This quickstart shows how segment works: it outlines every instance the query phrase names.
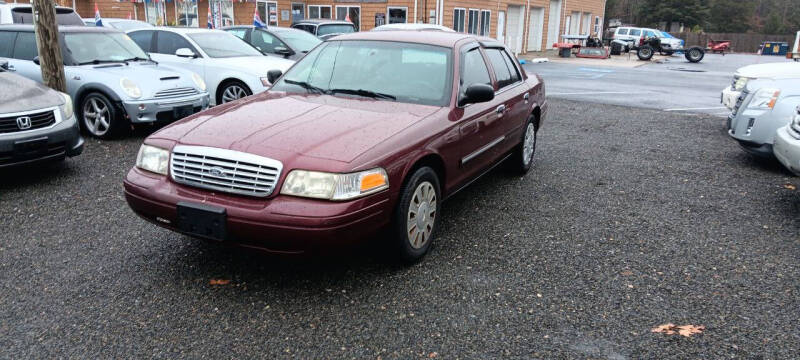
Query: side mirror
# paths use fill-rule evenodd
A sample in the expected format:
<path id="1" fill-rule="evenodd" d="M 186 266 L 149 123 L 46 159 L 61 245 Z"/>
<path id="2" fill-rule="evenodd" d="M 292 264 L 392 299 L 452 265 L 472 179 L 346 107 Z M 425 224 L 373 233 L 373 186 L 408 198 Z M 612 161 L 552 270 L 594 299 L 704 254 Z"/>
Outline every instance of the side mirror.
<path id="1" fill-rule="evenodd" d="M 180 48 L 176 50 L 175 55 L 179 57 L 188 58 L 196 58 L 197 56 L 193 51 L 188 48 Z"/>
<path id="2" fill-rule="evenodd" d="M 274 48 L 275 53 L 278 54 L 286 56 L 290 56 L 294 54 L 294 52 L 289 49 L 285 47 L 280 47 L 280 46 Z"/>
<path id="3" fill-rule="evenodd" d="M 492 86 L 486 84 L 480 83 L 476 83 L 468 86 L 463 96 L 459 100 L 458 106 L 463 106 L 469 104 L 486 102 L 490 101 L 494 99 L 494 90 Z"/>
<path id="4" fill-rule="evenodd" d="M 280 70 L 275 69 L 268 71 L 267 76 L 267 77 L 270 84 L 274 84 L 276 80 L 280 78 L 282 75 L 282 71 Z"/>
<path id="5" fill-rule="evenodd" d="M 33 61 L 35 64 L 40 65 L 40 61 L 39 56 L 35 56 L 32 61 Z"/>
<path id="6" fill-rule="evenodd" d="M 7 70 L 8 70 L 8 61 L 6 60 L 0 60 L 0 69 Z"/>

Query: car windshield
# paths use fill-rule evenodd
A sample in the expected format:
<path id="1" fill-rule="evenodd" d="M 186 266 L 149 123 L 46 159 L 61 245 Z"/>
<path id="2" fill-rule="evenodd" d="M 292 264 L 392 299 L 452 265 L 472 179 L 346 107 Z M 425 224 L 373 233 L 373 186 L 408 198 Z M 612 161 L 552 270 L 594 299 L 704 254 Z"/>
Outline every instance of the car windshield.
<path id="1" fill-rule="evenodd" d="M 334 34 L 353 33 L 355 31 L 353 25 L 349 24 L 323 24 L 318 27 L 317 36 L 321 36 L 325 35 Z"/>
<path id="2" fill-rule="evenodd" d="M 240 57 L 245 56 L 263 56 L 263 54 L 255 48 L 245 42 L 241 39 L 227 32 L 219 31 L 196 33 L 187 35 L 195 41 L 209 57 L 216 58 Z"/>
<path id="3" fill-rule="evenodd" d="M 148 59 L 147 54 L 127 35 L 123 33 L 111 32 L 106 32 L 88 33 L 69 33 L 65 34 L 65 41 L 67 49 L 74 60 L 79 64 L 88 63 L 116 62 L 128 60 L 143 59 Z"/>
<path id="4" fill-rule="evenodd" d="M 149 28 L 153 27 L 151 24 L 139 21 L 131 20 L 122 20 L 120 21 L 109 22 L 109 25 L 114 28 L 124 31 L 128 31 L 132 30 L 145 28 Z"/>
<path id="5" fill-rule="evenodd" d="M 289 44 L 292 48 L 300 52 L 308 52 L 320 43 L 321 40 L 307 32 L 300 30 L 286 30 L 284 31 L 277 31 L 275 32 L 278 36 L 282 40 Z"/>
<path id="6" fill-rule="evenodd" d="M 450 102 L 452 82 L 452 51 L 448 48 L 429 45 L 384 41 L 329 41 L 320 45 L 299 61 L 272 89 L 278 91 L 345 96 L 439 106 L 447 106 Z"/>

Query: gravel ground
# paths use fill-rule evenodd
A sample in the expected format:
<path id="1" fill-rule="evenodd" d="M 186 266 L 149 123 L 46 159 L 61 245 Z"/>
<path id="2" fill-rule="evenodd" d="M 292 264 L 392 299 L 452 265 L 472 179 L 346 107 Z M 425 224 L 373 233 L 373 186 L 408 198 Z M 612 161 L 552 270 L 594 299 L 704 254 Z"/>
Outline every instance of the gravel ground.
<path id="1" fill-rule="evenodd" d="M 160 229 L 134 216 L 123 200 L 121 178 L 132 165 L 143 134 L 115 142 L 88 141 L 85 154 L 62 165 L 0 173 L 0 309 L 0 358 L 109 357 L 436 358 L 795 358 L 800 351 L 799 192 L 784 185 L 800 183 L 774 163 L 756 160 L 743 153 L 724 133 L 720 118 L 665 113 L 649 110 L 552 100 L 551 115 L 540 134 L 535 169 L 522 180 L 496 170 L 446 203 L 435 249 L 421 264 L 407 268 L 387 265 L 369 248 L 321 260 L 279 258 L 216 246 Z M 688 338 L 650 333 L 651 327 L 669 323 L 705 325 L 705 333 Z M 211 279 L 231 280 L 228 285 L 209 285 Z"/>

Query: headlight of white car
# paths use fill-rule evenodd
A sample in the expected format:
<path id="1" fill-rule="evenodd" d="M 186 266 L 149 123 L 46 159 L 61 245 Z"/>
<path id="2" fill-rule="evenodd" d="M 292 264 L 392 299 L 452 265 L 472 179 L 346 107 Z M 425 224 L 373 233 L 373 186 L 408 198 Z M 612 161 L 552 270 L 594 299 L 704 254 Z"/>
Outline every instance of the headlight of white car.
<path id="1" fill-rule="evenodd" d="M 734 80 L 733 85 L 733 90 L 738 91 L 743 90 L 746 85 L 750 79 L 746 77 L 739 77 Z"/>
<path id="2" fill-rule="evenodd" d="M 301 170 L 293 170 L 287 175 L 280 194 L 303 197 L 332 200 L 349 200 L 377 192 L 389 188 L 388 177 L 384 169 L 379 168 L 369 170 L 344 174 L 329 173 Z"/>
<path id="3" fill-rule="evenodd" d="M 142 94 L 141 90 L 136 83 L 131 80 L 127 78 L 121 78 L 120 81 L 120 85 L 124 92 L 130 97 L 136 99 L 141 98 Z"/>
<path id="4" fill-rule="evenodd" d="M 64 101 L 64 104 L 59 106 L 60 111 L 62 120 L 68 119 L 74 116 L 73 105 L 72 99 L 68 94 L 59 92 L 62 97 Z"/>
<path id="5" fill-rule="evenodd" d="M 164 149 L 153 146 L 142 144 L 138 153 L 136 161 L 136 167 L 144 170 L 163 175 L 167 175 L 168 171 L 169 151 Z"/>
<path id="6" fill-rule="evenodd" d="M 754 95 L 748 106 L 748 109 L 757 109 L 766 110 L 773 109 L 775 105 L 780 94 L 780 90 L 771 88 L 762 88 L 757 91 Z"/>
<path id="7" fill-rule="evenodd" d="M 206 84 L 204 81 L 198 74 L 194 73 L 192 73 L 192 78 L 197 87 L 202 91 L 206 91 L 207 87 L 206 88 Z"/>

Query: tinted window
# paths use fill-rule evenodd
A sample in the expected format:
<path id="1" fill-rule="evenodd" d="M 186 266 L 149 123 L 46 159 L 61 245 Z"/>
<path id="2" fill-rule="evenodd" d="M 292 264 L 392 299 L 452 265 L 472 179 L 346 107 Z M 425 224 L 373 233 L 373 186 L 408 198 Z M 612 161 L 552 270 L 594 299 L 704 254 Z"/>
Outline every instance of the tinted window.
<path id="1" fill-rule="evenodd" d="M 5 31 L 0 31 L 0 57 L 11 57 L 12 53 L 12 50 L 16 34 L 15 32 Z"/>
<path id="2" fill-rule="evenodd" d="M 627 35 L 628 33 L 628 29 L 626 28 L 622 29 L 619 29 L 618 32 L 619 35 Z"/>
<path id="3" fill-rule="evenodd" d="M 630 35 L 633 36 L 637 36 L 641 35 L 641 30 L 637 29 L 631 29 L 630 31 Z"/>
<path id="4" fill-rule="evenodd" d="M 19 32 L 14 47 L 12 58 L 23 60 L 33 60 L 38 54 L 34 33 L 30 32 Z"/>
<path id="5" fill-rule="evenodd" d="M 279 38 L 285 42 L 289 43 L 289 45 L 297 51 L 304 52 L 310 51 L 322 41 L 314 36 L 306 32 L 287 30 L 281 30 L 276 33 Z"/>
<path id="6" fill-rule="evenodd" d="M 190 38 L 201 47 L 204 52 L 210 57 L 215 58 L 235 57 L 244 56 L 263 56 L 263 54 L 249 44 L 231 34 L 224 32 L 218 32 L 206 32 L 189 34 Z"/>
<path id="7" fill-rule="evenodd" d="M 501 51 L 504 56 L 505 61 L 511 75 L 512 82 L 516 82 L 521 80 L 521 76 L 517 68 L 514 64 L 515 60 L 511 57 L 510 53 L 509 55 L 505 50 Z"/>
<path id="8" fill-rule="evenodd" d="M 469 51 L 463 55 L 463 62 L 461 70 L 461 77 L 460 82 L 462 95 L 466 88 L 473 84 L 480 83 L 491 85 L 491 81 L 486 64 L 478 48 Z"/>
<path id="9" fill-rule="evenodd" d="M 156 53 L 174 55 L 178 49 L 185 48 L 195 51 L 193 46 L 185 39 L 179 35 L 174 33 L 161 31 L 162 32 L 158 32 L 157 39 L 157 46 Z"/>
<path id="10" fill-rule="evenodd" d="M 498 85 L 498 89 L 506 86 L 514 82 L 511 72 L 510 72 L 503 54 L 502 54 L 500 49 L 486 49 L 487 55 L 492 65 Z"/>
<path id="11" fill-rule="evenodd" d="M 282 42 L 272 35 L 264 31 L 253 31 L 251 37 L 252 41 L 252 45 L 255 46 L 264 52 L 271 53 L 275 53 L 275 47 L 286 47 Z"/>
<path id="12" fill-rule="evenodd" d="M 349 24 L 328 24 L 324 25 L 320 25 L 317 31 L 317 35 L 320 36 L 331 34 L 350 33 L 355 32 L 354 26 Z"/>
<path id="13" fill-rule="evenodd" d="M 151 46 L 153 31 L 139 31 L 129 34 L 129 35 L 137 45 L 145 51 L 150 53 L 151 49 Z"/>

